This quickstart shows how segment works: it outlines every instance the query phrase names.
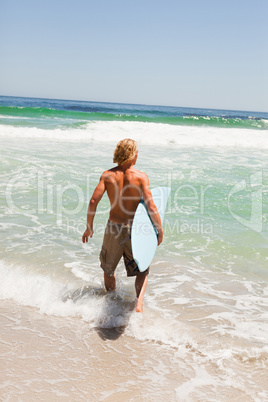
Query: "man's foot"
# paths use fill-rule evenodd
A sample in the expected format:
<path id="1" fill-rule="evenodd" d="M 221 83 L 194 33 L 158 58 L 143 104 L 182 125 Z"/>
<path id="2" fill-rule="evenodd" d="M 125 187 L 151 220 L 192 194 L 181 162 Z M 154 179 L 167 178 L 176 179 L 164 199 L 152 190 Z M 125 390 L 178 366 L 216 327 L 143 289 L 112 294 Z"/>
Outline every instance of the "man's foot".
<path id="1" fill-rule="evenodd" d="M 143 305 L 141 301 L 137 300 L 136 308 L 136 312 L 143 312 Z"/>
<path id="2" fill-rule="evenodd" d="M 136 277 L 135 285 L 136 291 L 137 301 L 136 308 L 136 312 L 142 312 L 143 310 L 143 299 L 144 295 L 148 280 L 148 276 L 147 273 L 145 274 L 141 274 Z"/>

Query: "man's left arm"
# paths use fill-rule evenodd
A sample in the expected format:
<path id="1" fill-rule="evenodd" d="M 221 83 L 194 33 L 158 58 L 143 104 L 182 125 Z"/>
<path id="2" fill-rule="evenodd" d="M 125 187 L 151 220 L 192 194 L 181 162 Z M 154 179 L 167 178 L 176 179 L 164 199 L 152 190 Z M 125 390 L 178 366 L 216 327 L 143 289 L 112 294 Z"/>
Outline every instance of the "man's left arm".
<path id="1" fill-rule="evenodd" d="M 97 206 L 106 190 L 105 181 L 105 175 L 104 173 L 101 177 L 99 182 L 97 186 L 94 191 L 89 203 L 87 213 L 87 227 L 82 237 L 82 239 L 83 243 L 88 242 L 88 237 L 92 238 L 93 234 L 93 222 L 95 215 L 97 207 Z"/>
<path id="2" fill-rule="evenodd" d="M 153 199 L 150 188 L 148 176 L 144 173 L 144 178 L 142 182 L 142 184 L 143 198 L 145 203 L 151 219 L 158 233 L 158 245 L 162 244 L 163 238 L 163 229 L 160 216 L 156 206 L 153 200 Z"/>

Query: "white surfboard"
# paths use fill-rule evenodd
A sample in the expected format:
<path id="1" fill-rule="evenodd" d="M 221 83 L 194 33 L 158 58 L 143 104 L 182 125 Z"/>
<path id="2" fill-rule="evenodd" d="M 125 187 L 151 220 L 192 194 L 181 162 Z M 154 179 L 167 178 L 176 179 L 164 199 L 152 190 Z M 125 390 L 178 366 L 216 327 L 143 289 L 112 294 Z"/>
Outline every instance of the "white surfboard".
<path id="1" fill-rule="evenodd" d="M 141 200 L 136 211 L 133 222 L 131 233 L 131 240 L 133 257 L 138 267 L 140 272 L 144 272 L 149 266 L 153 258 L 158 245 L 157 232 L 148 213 L 147 209 L 143 200 Z M 171 188 L 167 187 L 158 187 L 151 190 L 153 199 L 158 211 L 163 225 L 164 215 Z"/>

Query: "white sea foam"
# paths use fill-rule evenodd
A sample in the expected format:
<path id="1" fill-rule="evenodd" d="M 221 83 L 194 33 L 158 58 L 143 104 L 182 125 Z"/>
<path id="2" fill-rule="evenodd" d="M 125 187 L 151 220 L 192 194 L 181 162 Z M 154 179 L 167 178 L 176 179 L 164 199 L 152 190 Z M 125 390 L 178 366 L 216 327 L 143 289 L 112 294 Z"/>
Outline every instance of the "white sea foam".
<path id="1" fill-rule="evenodd" d="M 160 262 L 154 267 L 155 275 L 150 276 L 150 285 L 146 294 L 143 314 L 136 314 L 135 309 L 135 297 L 132 287 L 129 291 L 118 276 L 118 291 L 114 294 L 106 294 L 100 283 L 90 281 L 90 274 L 84 275 L 80 281 L 81 272 L 76 264 L 65 264 L 69 269 L 67 278 L 64 272 L 56 276 L 50 271 L 39 273 L 27 266 L 0 262 L 0 299 L 11 299 L 20 304 L 37 308 L 41 313 L 71 318 L 78 317 L 87 322 L 89 328 L 101 331 L 108 329 L 121 328 L 125 334 L 139 341 L 153 343 L 162 348 L 164 353 L 169 353 L 173 363 L 185 374 L 185 380 L 177 389 L 177 395 L 185 400 L 201 396 L 208 385 L 212 398 L 223 383 L 238 389 L 254 398 L 261 387 L 252 383 L 249 391 L 245 379 L 248 375 L 256 377 L 259 371 L 265 369 L 268 358 L 268 349 L 266 343 L 264 302 L 265 289 L 258 289 L 255 284 L 247 281 L 243 285 L 237 277 L 226 283 L 222 279 L 223 274 L 196 269 L 192 267 L 180 266 L 181 274 L 172 271 L 164 275 Z M 237 295 L 230 290 L 237 287 Z M 234 378 L 234 368 L 238 375 Z M 180 294 L 182 299 L 176 300 Z"/>
<path id="2" fill-rule="evenodd" d="M 265 323 L 267 316 L 264 310 L 267 304 L 262 290 L 254 286 L 250 292 L 239 294 L 243 288 L 243 284 L 237 278 L 223 286 L 221 273 L 212 279 L 208 270 L 198 280 L 193 280 L 197 272 L 191 277 L 192 268 L 180 276 L 174 272 L 170 279 L 157 275 L 158 267 L 154 267 L 155 273 L 150 279 L 151 288 L 146 295 L 144 316 L 132 314 L 135 300 L 134 290 L 130 291 L 120 284 L 120 276 L 118 280 L 118 290 L 115 296 L 105 295 L 101 282 L 91 282 L 95 275 L 84 273 L 71 263 L 72 270 L 55 277 L 54 272 L 47 271 L 37 272 L 29 267 L 21 265 L 10 265 L 1 261 L 0 268 L 0 299 L 10 298 L 22 305 L 36 307 L 43 313 L 62 316 L 79 317 L 88 322 L 93 327 L 109 327 L 128 326 L 128 333 L 138 339 L 159 342 L 175 347 L 182 345 L 198 343 L 207 331 L 223 336 L 229 336 L 234 339 L 265 343 L 267 339 L 267 329 Z M 234 294 L 228 290 L 228 286 L 232 287 L 236 286 L 238 294 Z M 187 306 L 188 312 L 184 318 L 183 306 Z M 192 323 L 186 318 L 188 313 L 192 316 Z M 218 291 L 219 282 L 224 289 Z M 206 312 L 200 315 L 200 310 Z M 173 306 L 172 310 L 166 306 Z M 201 327 L 204 333 L 200 332 Z M 258 314 L 256 319 L 256 310 Z M 199 321 L 201 326 L 199 330 Z"/>
<path id="3" fill-rule="evenodd" d="M 76 129 L 59 129 L 47 130 L 31 127 L 27 127 L 1 126 L 0 136 L 12 138 L 31 138 L 60 141 L 73 142 L 94 142 L 115 143 L 126 136 L 135 139 L 141 144 L 158 146 L 177 147 L 196 147 L 223 148 L 227 147 L 244 148 L 255 148 L 268 149 L 268 136 L 266 130 L 259 130 L 228 128 L 200 127 L 180 126 L 176 126 L 165 124 L 134 122 L 115 122 L 93 121 L 87 124 L 84 128 Z"/>

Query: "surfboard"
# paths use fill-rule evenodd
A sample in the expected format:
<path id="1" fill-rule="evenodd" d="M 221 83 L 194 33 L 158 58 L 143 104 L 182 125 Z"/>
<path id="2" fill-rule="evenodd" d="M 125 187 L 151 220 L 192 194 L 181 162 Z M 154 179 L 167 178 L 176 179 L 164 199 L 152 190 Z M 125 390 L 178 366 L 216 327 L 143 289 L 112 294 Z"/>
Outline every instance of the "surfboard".
<path id="1" fill-rule="evenodd" d="M 140 272 L 144 272 L 150 265 L 157 249 L 158 242 L 156 229 L 153 224 L 150 217 L 145 204 L 143 200 L 141 200 L 135 213 L 131 231 L 131 240 L 133 257 L 138 267 Z M 168 187 L 158 187 L 151 190 L 153 200 L 158 210 L 163 225 L 164 215 L 168 199 L 171 189 Z"/>

